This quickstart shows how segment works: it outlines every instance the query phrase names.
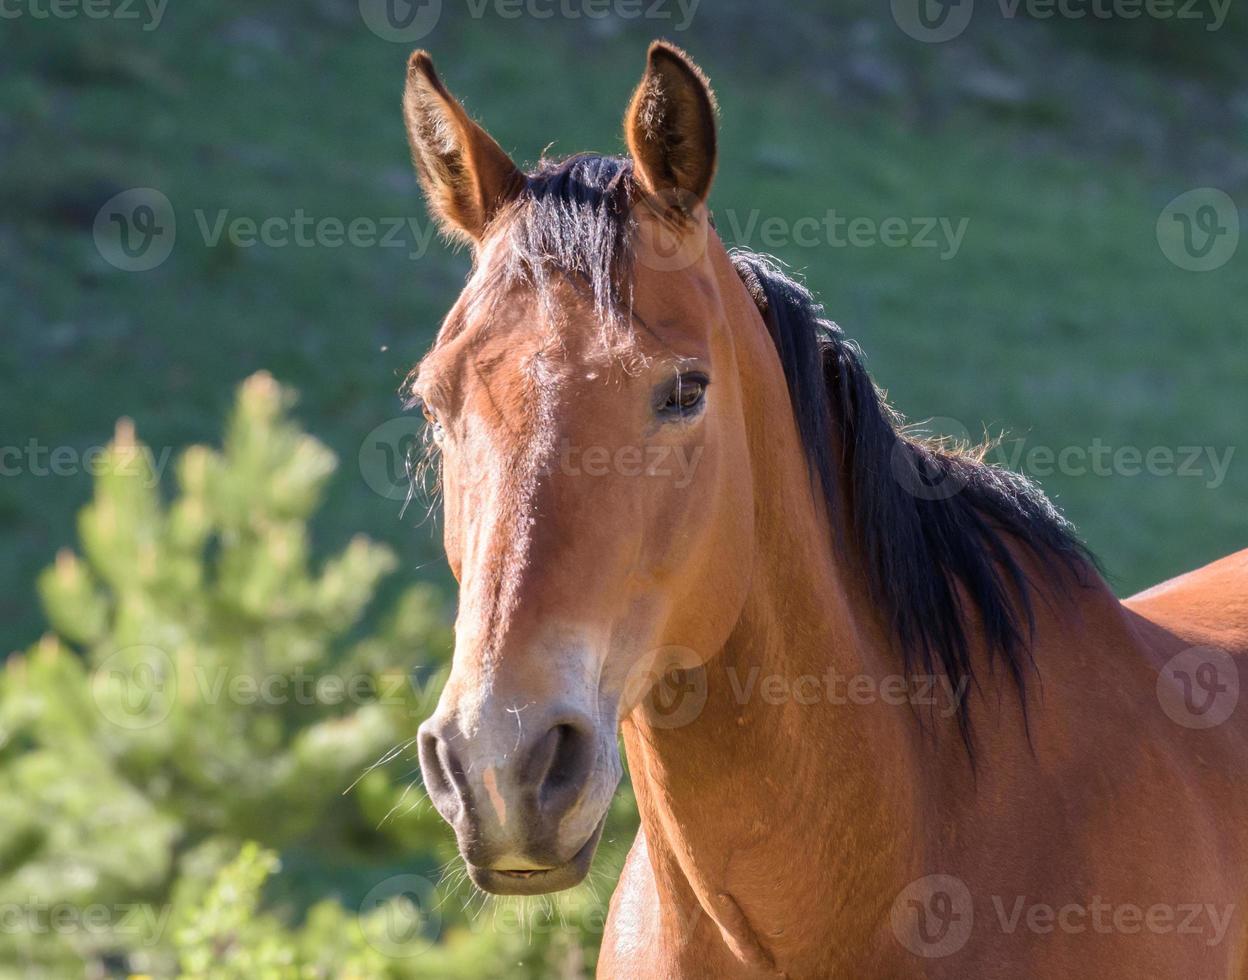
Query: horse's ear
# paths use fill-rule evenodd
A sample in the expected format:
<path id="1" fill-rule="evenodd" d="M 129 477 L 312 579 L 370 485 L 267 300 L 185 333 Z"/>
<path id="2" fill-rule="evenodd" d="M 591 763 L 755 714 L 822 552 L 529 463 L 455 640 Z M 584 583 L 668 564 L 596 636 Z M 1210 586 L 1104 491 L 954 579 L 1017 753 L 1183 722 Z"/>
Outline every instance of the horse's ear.
<path id="1" fill-rule="evenodd" d="M 654 41 L 649 48 L 647 69 L 632 99 L 625 118 L 626 139 L 636 172 L 645 190 L 658 194 L 675 192 L 677 196 L 690 195 L 699 202 L 705 202 L 717 167 L 716 102 L 706 76 L 682 50 L 665 41 Z"/>
<path id="2" fill-rule="evenodd" d="M 440 223 L 444 234 L 479 243 L 492 217 L 523 188 L 524 176 L 494 139 L 469 117 L 460 103 L 448 92 L 436 73 L 429 54 L 418 50 L 409 58 L 404 101 L 404 115 L 415 169 L 431 210 Z"/>

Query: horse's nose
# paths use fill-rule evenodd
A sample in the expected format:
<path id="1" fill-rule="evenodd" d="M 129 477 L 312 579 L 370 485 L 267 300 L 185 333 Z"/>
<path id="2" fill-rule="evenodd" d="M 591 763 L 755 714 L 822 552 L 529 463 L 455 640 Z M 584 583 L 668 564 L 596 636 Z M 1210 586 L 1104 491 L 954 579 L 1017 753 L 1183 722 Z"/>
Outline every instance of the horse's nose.
<path id="1" fill-rule="evenodd" d="M 455 719 L 430 719 L 420 728 L 419 755 L 426 788 L 436 808 L 464 837 L 497 851 L 510 852 L 523 845 L 542 852 L 551 849 L 541 844 L 556 837 L 561 819 L 578 803 L 590 778 L 594 755 L 594 728 L 587 716 L 567 711 L 548 716 L 543 724 L 517 725 L 508 729 L 488 731 L 482 725 L 474 736 L 464 735 Z M 483 852 L 465 857 L 489 860 Z"/>

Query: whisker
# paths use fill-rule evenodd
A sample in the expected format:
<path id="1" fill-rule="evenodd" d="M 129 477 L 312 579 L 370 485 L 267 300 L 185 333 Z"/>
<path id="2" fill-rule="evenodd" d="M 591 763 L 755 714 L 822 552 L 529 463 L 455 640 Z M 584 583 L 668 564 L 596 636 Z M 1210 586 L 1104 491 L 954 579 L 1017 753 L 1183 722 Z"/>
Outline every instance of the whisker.
<path id="1" fill-rule="evenodd" d="M 342 795 L 346 795 L 366 776 L 373 771 L 389 762 L 408 747 L 418 740 L 419 734 L 405 742 L 389 750 L 380 758 L 369 766 L 344 790 Z"/>
<path id="2" fill-rule="evenodd" d="M 383 817 L 377 826 L 377 829 L 380 829 L 401 805 L 413 786 L 415 785 L 415 781 L 411 781 L 404 789 L 395 803 Z"/>

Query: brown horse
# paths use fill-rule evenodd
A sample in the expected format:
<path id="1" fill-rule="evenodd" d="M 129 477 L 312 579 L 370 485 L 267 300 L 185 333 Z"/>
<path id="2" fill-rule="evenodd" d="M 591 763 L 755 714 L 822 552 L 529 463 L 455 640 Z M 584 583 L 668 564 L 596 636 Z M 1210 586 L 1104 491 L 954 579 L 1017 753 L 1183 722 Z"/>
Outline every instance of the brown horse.
<path id="1" fill-rule="evenodd" d="M 607 977 L 1227 978 L 1248 976 L 1248 710 L 1235 711 L 1248 636 L 1248 551 L 1121 602 L 1111 592 L 1065 522 L 1026 479 L 986 464 L 972 451 L 912 438 L 881 399 L 853 347 L 804 290 L 762 257 L 723 249 L 705 204 L 716 166 L 715 103 L 704 76 L 678 49 L 656 42 L 624 121 L 629 157 L 579 156 L 523 173 L 445 90 L 423 51 L 410 59 L 404 107 L 417 173 L 438 220 L 474 248 L 472 276 L 411 382 L 440 451 L 447 555 L 461 590 L 453 668 L 436 713 L 421 729 L 420 757 L 429 796 L 454 829 L 473 881 L 488 893 L 533 894 L 571 887 L 587 874 L 621 770 L 616 735 L 621 729 L 643 823 L 612 901 L 598 972 Z"/>

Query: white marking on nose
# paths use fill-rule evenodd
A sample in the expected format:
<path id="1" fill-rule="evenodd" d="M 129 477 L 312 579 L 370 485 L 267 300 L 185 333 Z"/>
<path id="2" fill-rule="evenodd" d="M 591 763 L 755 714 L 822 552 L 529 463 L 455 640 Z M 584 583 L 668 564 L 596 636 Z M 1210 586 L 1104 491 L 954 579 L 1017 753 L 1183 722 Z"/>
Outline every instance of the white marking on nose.
<path id="1" fill-rule="evenodd" d="M 492 804 L 498 816 L 500 828 L 506 825 L 506 804 L 497 784 L 497 769 L 493 767 L 488 767 L 483 776 L 483 783 Z"/>

